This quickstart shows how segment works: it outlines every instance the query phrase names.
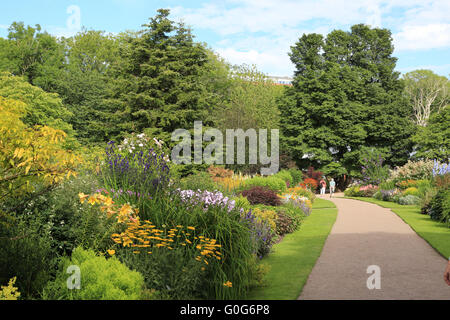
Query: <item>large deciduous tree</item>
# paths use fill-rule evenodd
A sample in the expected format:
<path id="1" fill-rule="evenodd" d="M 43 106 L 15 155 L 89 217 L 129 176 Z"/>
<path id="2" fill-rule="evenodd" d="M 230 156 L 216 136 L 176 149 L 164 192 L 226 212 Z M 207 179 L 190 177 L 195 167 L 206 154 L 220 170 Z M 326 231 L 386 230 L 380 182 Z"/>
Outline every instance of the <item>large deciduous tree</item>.
<path id="1" fill-rule="evenodd" d="M 0 73 L 0 97 L 11 99 L 24 103 L 25 109 L 22 119 L 25 125 L 32 126 L 38 125 L 49 126 L 63 131 L 73 137 L 74 133 L 72 126 L 68 123 L 72 114 L 63 104 L 60 98 L 57 94 L 46 92 L 40 88 L 32 85 L 27 82 L 24 77 L 15 76 L 7 72 Z"/>
<path id="2" fill-rule="evenodd" d="M 46 32 L 42 32 L 40 24 L 34 27 L 28 26 L 26 28 L 23 22 L 13 22 L 9 28 L 8 39 L 1 39 L 0 44 L 0 71 L 7 71 L 19 76 L 23 76 L 32 84 L 36 85 L 41 77 L 45 77 L 56 72 L 63 67 L 64 57 L 63 47 L 59 43 L 56 38 Z"/>
<path id="3" fill-rule="evenodd" d="M 402 164 L 408 159 L 412 144 L 409 138 L 415 129 L 410 119 L 411 113 L 406 100 L 403 96 L 403 86 L 399 78 L 399 73 L 394 71 L 396 58 L 392 57 L 393 48 L 390 30 L 369 27 L 361 24 L 352 26 L 350 33 L 335 29 L 327 37 L 317 34 L 304 34 L 291 49 L 290 57 L 296 68 L 293 87 L 288 90 L 280 105 L 281 116 L 282 142 L 285 152 L 293 156 L 301 167 L 314 166 L 320 168 L 327 174 L 338 176 L 360 174 L 360 164 L 362 147 L 369 147 L 381 151 L 386 159 L 386 163 L 392 165 Z"/>
<path id="4" fill-rule="evenodd" d="M 404 76 L 405 84 L 405 92 L 410 102 L 414 112 L 414 119 L 416 124 L 420 126 L 426 126 L 429 118 L 435 112 L 440 112 L 446 105 L 450 103 L 450 81 L 444 76 L 440 76 L 434 73 L 430 70 L 417 70 L 406 73 Z"/>
<path id="5" fill-rule="evenodd" d="M 73 37 L 63 40 L 65 50 L 66 61 L 64 67 L 56 76 L 42 84 L 47 90 L 59 93 L 68 109 L 73 113 L 70 121 L 77 133 L 78 138 L 87 142 L 104 142 L 112 136 L 119 134 L 120 130 L 116 124 L 120 122 L 120 117 L 115 115 L 116 111 L 113 104 L 109 103 L 109 99 L 113 94 L 115 80 L 111 73 L 112 65 L 119 63 L 119 54 L 120 36 L 114 37 L 99 31 L 82 31 Z"/>

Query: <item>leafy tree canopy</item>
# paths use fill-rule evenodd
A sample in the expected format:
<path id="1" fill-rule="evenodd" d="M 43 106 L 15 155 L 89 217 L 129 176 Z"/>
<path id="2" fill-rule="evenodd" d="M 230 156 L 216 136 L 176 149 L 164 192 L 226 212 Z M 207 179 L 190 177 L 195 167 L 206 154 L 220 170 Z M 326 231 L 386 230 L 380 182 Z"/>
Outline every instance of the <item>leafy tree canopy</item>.
<path id="1" fill-rule="evenodd" d="M 73 134 L 73 130 L 70 124 L 66 123 L 72 115 L 62 103 L 60 97 L 56 94 L 46 92 L 40 88 L 39 88 L 28 83 L 23 77 L 15 76 L 6 72 L 0 74 L 0 97 L 16 100 L 25 103 L 25 112 L 22 119 L 25 124 L 29 126 L 40 125 L 45 125 L 50 126 L 56 129 L 62 130 L 69 134 Z"/>
<path id="2" fill-rule="evenodd" d="M 448 105 L 438 113 L 434 113 L 429 119 L 427 127 L 420 127 L 416 135 L 414 135 L 413 140 L 416 144 L 417 148 L 414 157 L 419 158 L 437 159 L 443 162 L 447 162 L 450 157 L 450 106 Z"/>
<path id="3" fill-rule="evenodd" d="M 120 79 L 117 83 L 115 101 L 123 116 L 122 130 L 130 132 L 142 132 L 146 129 L 147 133 L 169 142 L 171 134 L 176 128 L 192 128 L 195 120 L 202 120 L 207 125 L 211 108 L 208 104 L 205 83 L 201 81 L 203 73 L 202 69 L 208 62 L 208 53 L 204 46 L 194 41 L 190 30 L 181 23 L 175 23 L 168 18 L 169 10 L 159 9 L 158 14 L 149 21 L 137 35 L 128 38 L 128 44 L 124 46 L 122 51 L 124 62 L 117 66 L 117 74 Z"/>
<path id="4" fill-rule="evenodd" d="M 399 73 L 394 71 L 396 58 L 392 57 L 393 48 L 390 30 L 369 27 L 361 24 L 353 26 L 349 32 L 334 30 L 325 38 L 319 34 L 304 34 L 291 49 L 290 57 L 296 68 L 293 87 L 288 89 L 280 104 L 283 151 L 293 156 L 301 167 L 312 165 L 317 168 L 324 168 L 328 171 L 341 174 L 360 175 L 361 146 L 378 149 L 387 154 L 386 163 L 392 165 L 402 164 L 407 161 L 411 147 L 410 137 L 415 127 L 410 120 L 411 112 L 403 95 L 403 85 L 399 77 Z"/>

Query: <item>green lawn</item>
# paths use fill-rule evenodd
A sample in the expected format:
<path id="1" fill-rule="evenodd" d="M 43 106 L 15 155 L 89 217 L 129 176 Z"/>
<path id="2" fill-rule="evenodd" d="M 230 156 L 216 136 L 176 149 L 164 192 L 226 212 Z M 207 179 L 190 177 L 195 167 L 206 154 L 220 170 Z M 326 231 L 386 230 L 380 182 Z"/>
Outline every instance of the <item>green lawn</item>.
<path id="1" fill-rule="evenodd" d="M 396 203 L 377 200 L 372 198 L 358 197 L 349 197 L 349 198 L 373 203 L 392 210 L 394 212 L 404 221 L 418 234 L 432 246 L 436 250 L 447 259 L 450 257 L 450 229 L 445 224 L 431 220 L 429 216 L 421 214 L 419 206 L 400 205 Z"/>
<path id="2" fill-rule="evenodd" d="M 300 294 L 305 283 L 321 252 L 326 239 L 337 217 L 337 209 L 331 201 L 316 198 L 311 215 L 306 218 L 300 228 L 296 232 L 286 235 L 284 239 L 278 244 L 274 245 L 270 254 L 260 262 L 270 266 L 270 270 L 265 278 L 265 286 L 256 288 L 249 294 L 248 299 L 272 300 L 295 300 Z"/>

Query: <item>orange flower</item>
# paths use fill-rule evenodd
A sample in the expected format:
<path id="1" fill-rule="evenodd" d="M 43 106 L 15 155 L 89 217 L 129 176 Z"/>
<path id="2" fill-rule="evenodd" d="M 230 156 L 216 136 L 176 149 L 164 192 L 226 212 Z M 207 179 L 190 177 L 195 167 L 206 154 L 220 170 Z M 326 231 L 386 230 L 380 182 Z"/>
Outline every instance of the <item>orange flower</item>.
<path id="1" fill-rule="evenodd" d="M 106 197 L 104 201 L 104 203 L 106 206 L 110 206 L 114 203 L 111 197 Z"/>
<path id="2" fill-rule="evenodd" d="M 232 283 L 229 281 L 225 282 L 223 285 L 226 287 L 230 287 L 231 288 L 232 287 Z"/>
<path id="3" fill-rule="evenodd" d="M 92 205 L 94 205 L 97 201 L 96 197 L 92 196 L 90 196 L 88 200 L 88 203 Z"/>
<path id="4" fill-rule="evenodd" d="M 79 193 L 78 195 L 80 199 L 81 203 L 84 203 L 85 201 L 89 196 L 90 195 L 86 195 L 83 193 Z"/>
<path id="5" fill-rule="evenodd" d="M 133 212 L 133 211 L 130 205 L 128 204 L 124 204 L 120 210 L 119 213 L 120 216 L 123 216 L 128 215 Z"/>
<path id="6" fill-rule="evenodd" d="M 115 250 L 111 249 L 106 251 L 108 252 L 108 255 L 109 253 L 112 257 L 115 253 Z"/>

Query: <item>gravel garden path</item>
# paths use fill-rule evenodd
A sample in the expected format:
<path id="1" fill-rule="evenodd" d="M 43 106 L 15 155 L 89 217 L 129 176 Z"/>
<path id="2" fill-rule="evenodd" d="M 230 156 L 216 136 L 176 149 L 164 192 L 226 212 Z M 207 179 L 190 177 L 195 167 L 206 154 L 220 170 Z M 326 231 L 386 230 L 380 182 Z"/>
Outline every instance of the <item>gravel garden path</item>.
<path id="1" fill-rule="evenodd" d="M 350 300 L 373 299 L 394 300 L 429 299 L 450 300 L 450 287 L 442 280 L 447 261 L 424 240 L 415 233 L 408 225 L 389 209 L 373 204 L 355 200 L 339 198 L 339 194 L 332 198 L 327 194 L 323 198 L 334 202 L 338 209 L 338 216 L 321 253 L 298 299 L 303 300 L 315 299 L 320 300 L 327 299 L 331 300 L 335 299 Z M 372 279 L 376 276 L 373 269 L 368 273 L 368 266 L 378 266 L 380 273 L 380 289 L 374 288 L 369 290 L 368 285 L 372 287 L 378 283 Z"/>

